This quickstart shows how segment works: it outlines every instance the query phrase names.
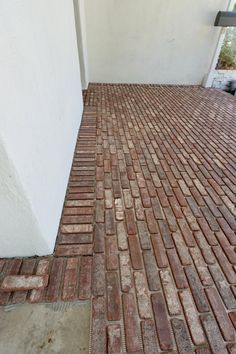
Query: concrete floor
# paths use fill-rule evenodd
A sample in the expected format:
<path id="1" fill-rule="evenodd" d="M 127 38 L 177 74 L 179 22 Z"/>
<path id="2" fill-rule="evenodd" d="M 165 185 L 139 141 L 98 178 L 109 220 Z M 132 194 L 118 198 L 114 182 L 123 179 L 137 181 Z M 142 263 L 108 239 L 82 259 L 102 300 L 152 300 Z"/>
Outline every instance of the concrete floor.
<path id="1" fill-rule="evenodd" d="M 71 303 L 43 304 L 27 304 L 14 306 L 13 305 L 0 308 L 0 354 L 79 354 L 84 354 L 89 352 L 90 305 L 89 302 L 75 302 Z"/>

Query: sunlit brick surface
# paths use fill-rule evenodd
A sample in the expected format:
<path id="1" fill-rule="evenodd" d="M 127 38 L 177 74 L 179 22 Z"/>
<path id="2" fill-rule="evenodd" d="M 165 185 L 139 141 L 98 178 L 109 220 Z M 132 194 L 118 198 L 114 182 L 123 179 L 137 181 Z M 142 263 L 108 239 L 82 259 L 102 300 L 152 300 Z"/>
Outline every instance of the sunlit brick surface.
<path id="1" fill-rule="evenodd" d="M 135 352 L 149 354 L 163 353 L 198 354 L 216 354 L 235 353 L 236 297 L 236 233 L 236 99 L 215 90 L 192 87 L 133 85 L 106 85 L 92 84 L 85 94 L 85 109 L 74 158 L 58 239 L 54 256 L 37 259 L 0 260 L 1 281 L 7 275 L 50 275 L 47 288 L 12 293 L 0 292 L 0 303 L 82 300 L 92 299 L 91 354 Z"/>

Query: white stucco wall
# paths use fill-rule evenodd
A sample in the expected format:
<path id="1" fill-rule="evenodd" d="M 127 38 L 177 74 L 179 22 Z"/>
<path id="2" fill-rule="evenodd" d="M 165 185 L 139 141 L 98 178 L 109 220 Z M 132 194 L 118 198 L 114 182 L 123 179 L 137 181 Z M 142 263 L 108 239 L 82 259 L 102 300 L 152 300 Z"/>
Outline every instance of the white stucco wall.
<path id="1" fill-rule="evenodd" d="M 76 137 L 80 123 L 83 105 L 82 101 L 78 54 L 76 38 L 73 1 L 63 0 L 1 0 L 0 5 L 0 95 L 1 99 L 0 110 L 0 159 L 1 163 L 0 180 L 0 257 L 39 255 L 52 253 L 56 237 L 75 145 Z"/>
<path id="2" fill-rule="evenodd" d="M 86 0 L 86 11 L 87 33 L 90 81 L 95 82 L 157 83 L 186 84 L 200 84 L 205 74 L 209 69 L 221 30 L 213 26 L 216 15 L 219 10 L 225 10 L 230 0 L 148 0 Z"/>

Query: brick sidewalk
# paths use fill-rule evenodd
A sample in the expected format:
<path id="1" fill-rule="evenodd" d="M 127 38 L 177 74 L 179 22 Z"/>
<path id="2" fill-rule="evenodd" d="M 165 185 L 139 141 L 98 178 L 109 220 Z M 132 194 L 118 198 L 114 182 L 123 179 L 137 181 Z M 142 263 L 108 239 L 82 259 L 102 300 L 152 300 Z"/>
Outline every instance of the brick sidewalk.
<path id="1" fill-rule="evenodd" d="M 0 292 L 0 304 L 26 302 L 44 302 L 92 299 L 92 330 L 91 353 L 95 354 L 137 352 L 152 354 L 164 352 L 186 354 L 235 353 L 236 299 L 236 219 L 236 103 L 235 98 L 215 90 L 192 87 L 132 85 L 100 85 L 92 84 L 85 95 L 85 110 L 74 158 L 61 225 L 54 256 L 39 258 L 0 260 L 1 281 L 8 275 L 49 275 L 49 282 L 46 288 L 27 291 Z"/>

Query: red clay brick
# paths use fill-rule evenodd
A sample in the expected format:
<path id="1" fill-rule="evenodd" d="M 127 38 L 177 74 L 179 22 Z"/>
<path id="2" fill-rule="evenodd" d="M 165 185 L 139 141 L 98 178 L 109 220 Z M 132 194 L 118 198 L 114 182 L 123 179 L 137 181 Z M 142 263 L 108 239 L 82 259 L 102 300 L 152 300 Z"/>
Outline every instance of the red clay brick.
<path id="1" fill-rule="evenodd" d="M 122 199 L 118 198 L 116 199 L 115 200 L 115 210 L 116 220 L 120 221 L 123 220 L 124 220 L 124 208 L 122 203 Z"/>
<path id="2" fill-rule="evenodd" d="M 151 198 L 156 197 L 156 189 L 152 181 L 151 180 L 147 180 L 146 183 L 147 183 L 147 187 L 149 195 Z"/>
<path id="3" fill-rule="evenodd" d="M 36 261 L 36 259 L 24 259 L 22 263 L 20 274 L 23 275 L 32 275 L 35 267 Z M 24 291 L 18 291 L 14 293 L 12 299 L 12 303 L 21 303 L 25 302 L 28 292 L 23 290 Z"/>
<path id="4" fill-rule="evenodd" d="M 208 286 L 213 285 L 213 281 L 209 272 L 207 266 L 204 261 L 202 257 L 201 253 L 198 248 L 191 248 L 190 251 L 191 254 L 196 268 L 202 283 L 204 286 Z"/>
<path id="5" fill-rule="evenodd" d="M 104 295 L 105 291 L 105 262 L 104 255 L 102 254 L 95 254 L 93 257 L 93 267 L 92 271 L 93 283 L 93 295 L 95 296 L 99 296 Z"/>
<path id="6" fill-rule="evenodd" d="M 215 258 L 211 249 L 204 236 L 201 231 L 196 231 L 194 234 L 196 240 L 204 258 L 205 262 L 208 264 L 214 264 L 215 262 Z"/>
<path id="7" fill-rule="evenodd" d="M 236 231 L 236 222 L 235 217 L 225 205 L 223 205 L 219 207 L 220 211 L 225 219 L 232 229 L 232 230 Z"/>
<path id="8" fill-rule="evenodd" d="M 194 216 L 190 208 L 189 207 L 185 207 L 183 208 L 182 208 L 184 216 L 185 216 L 186 220 L 187 221 L 189 225 L 191 230 L 194 231 L 199 231 L 200 229 L 199 225 L 198 225 L 196 217 Z"/>
<path id="9" fill-rule="evenodd" d="M 174 214 L 176 218 L 182 218 L 183 216 L 183 215 L 180 204 L 178 202 L 175 196 L 171 196 L 173 197 L 169 197 L 169 201 Z"/>
<path id="10" fill-rule="evenodd" d="M 108 189 L 107 189 L 105 191 L 105 208 L 110 209 L 113 207 L 113 201 L 112 190 Z"/>
<path id="11" fill-rule="evenodd" d="M 101 353 L 105 353 L 106 351 L 106 341 L 107 343 L 106 332 L 105 311 L 105 299 L 102 297 L 96 297 L 98 298 L 93 298 L 92 303 L 92 338 L 91 353 L 94 354 Z"/>
<path id="12" fill-rule="evenodd" d="M 121 198 L 121 189 L 119 181 L 113 181 L 112 185 L 113 187 L 113 192 L 114 198 Z"/>
<path id="13" fill-rule="evenodd" d="M 202 315 L 201 319 L 208 338 L 211 349 L 213 353 L 229 354 L 226 348 L 226 347 L 216 322 L 211 314 L 204 314 L 206 315 Z"/>
<path id="14" fill-rule="evenodd" d="M 99 199 L 103 199 L 104 197 L 104 186 L 103 181 L 97 181 L 96 186 L 96 198 Z"/>
<path id="15" fill-rule="evenodd" d="M 211 351 L 207 348 L 200 348 L 202 349 L 197 349 L 195 352 L 195 354 L 211 354 Z"/>
<path id="16" fill-rule="evenodd" d="M 152 313 L 151 306 L 149 298 L 149 296 L 147 288 L 146 280 L 143 272 L 139 271 L 140 272 L 136 271 L 134 274 L 135 285 L 137 296 L 138 306 L 140 317 L 143 319 L 147 319 L 152 317 Z"/>
<path id="17" fill-rule="evenodd" d="M 187 202 L 185 197 L 182 192 L 180 188 L 174 188 L 173 190 L 179 203 L 181 207 L 183 207 L 187 206 Z"/>
<path id="18" fill-rule="evenodd" d="M 211 230 L 215 232 L 218 231 L 219 231 L 219 226 L 214 216 L 209 209 L 210 208 L 204 207 L 201 208 L 201 209 L 203 213 L 205 218 L 207 221 L 209 225 Z"/>
<path id="19" fill-rule="evenodd" d="M 224 252 L 228 258 L 230 262 L 231 263 L 236 264 L 236 253 L 234 249 L 230 244 L 228 240 L 222 231 L 216 233 L 216 236 L 221 246 L 224 251 Z"/>
<path id="20" fill-rule="evenodd" d="M 235 329 L 236 327 L 236 311 L 232 312 L 231 313 L 230 311 L 229 316 L 231 320 L 234 325 Z"/>
<path id="21" fill-rule="evenodd" d="M 179 315 L 181 314 L 181 310 L 177 295 L 177 292 L 173 283 L 170 272 L 167 270 L 161 270 L 160 272 L 160 276 L 163 288 L 164 292 L 163 290 L 166 299 L 167 305 L 170 315 Z"/>
<path id="22" fill-rule="evenodd" d="M 225 341 L 234 341 L 235 339 L 235 331 L 226 311 L 217 292 L 215 288 L 207 288 L 206 291 L 208 298 L 213 310 L 224 337 Z"/>
<path id="23" fill-rule="evenodd" d="M 96 223 L 94 233 L 94 252 L 99 253 L 103 253 L 105 249 L 105 225 L 102 223 Z"/>
<path id="24" fill-rule="evenodd" d="M 93 207 L 94 203 L 94 201 L 92 200 L 68 200 L 67 202 L 66 200 L 65 206 L 68 207 Z"/>
<path id="25" fill-rule="evenodd" d="M 187 223 L 184 219 L 178 219 L 178 222 L 183 236 L 188 247 L 194 247 L 196 245 L 195 240 L 193 236 L 193 234 L 189 227 Z"/>
<path id="26" fill-rule="evenodd" d="M 95 219 L 97 223 L 104 223 L 105 221 L 105 216 L 104 205 L 104 201 L 102 200 L 97 200 L 96 203 L 96 208 Z"/>
<path id="27" fill-rule="evenodd" d="M 126 250 L 128 249 L 128 245 L 127 234 L 124 223 L 123 222 L 119 222 L 115 225 L 117 226 L 117 230 L 118 246 L 119 250 Z"/>
<path id="28" fill-rule="evenodd" d="M 162 207 L 168 207 L 169 205 L 169 203 L 167 197 L 163 188 L 157 188 L 158 197 Z"/>
<path id="29" fill-rule="evenodd" d="M 163 268 L 167 267 L 168 266 L 168 262 L 165 250 L 162 239 L 160 235 L 156 234 L 157 235 L 152 235 L 152 237 L 151 238 L 155 256 L 158 267 Z"/>
<path id="30" fill-rule="evenodd" d="M 189 265 L 192 263 L 191 258 L 189 254 L 189 253 L 188 249 L 180 232 L 179 231 L 174 233 L 173 232 L 172 236 L 174 240 L 177 251 L 178 251 L 179 257 L 181 261 L 182 265 Z"/>
<path id="31" fill-rule="evenodd" d="M 160 220 L 164 219 L 164 214 L 163 209 L 157 197 L 153 198 L 151 198 L 152 209 L 155 217 L 156 219 L 160 219 Z"/>
<path id="32" fill-rule="evenodd" d="M 236 283 L 236 274 L 233 269 L 231 265 L 220 247 L 219 246 L 215 246 L 214 245 L 213 250 L 218 261 L 222 269 L 225 274 L 226 278 L 228 279 L 229 283 Z"/>
<path id="33" fill-rule="evenodd" d="M 77 298 L 77 294 L 78 272 L 78 258 L 68 258 L 66 264 L 65 274 L 62 295 L 62 299 L 65 300 L 72 300 Z"/>
<path id="34" fill-rule="evenodd" d="M 106 283 L 107 303 L 107 319 L 110 321 L 116 321 L 120 320 L 120 304 L 119 291 L 118 274 L 115 272 L 110 272 L 106 273 Z"/>
<path id="35" fill-rule="evenodd" d="M 155 171 L 154 173 L 151 173 L 152 179 L 154 184 L 156 188 L 161 187 L 161 183 L 158 175 Z"/>
<path id="36" fill-rule="evenodd" d="M 142 174 L 140 173 L 136 173 L 137 181 L 139 187 L 142 188 L 146 188 L 146 184 L 145 179 L 144 179 Z"/>
<path id="37" fill-rule="evenodd" d="M 131 289 L 133 284 L 132 279 L 131 267 L 130 262 L 129 252 L 125 251 L 124 252 L 120 252 L 119 256 L 120 264 L 121 281 L 121 285 L 122 291 L 127 292 Z"/>
<path id="38" fill-rule="evenodd" d="M 62 221 L 63 224 L 82 224 L 86 223 L 88 224 L 93 222 L 93 216 L 91 215 L 81 215 L 77 216 L 63 216 Z"/>
<path id="39" fill-rule="evenodd" d="M 36 275 L 42 275 L 49 274 L 49 270 L 50 262 L 48 259 L 41 259 L 38 263 L 36 273 Z M 31 291 L 30 296 L 30 302 L 39 302 L 43 300 L 44 292 L 44 290 L 37 290 L 35 289 Z"/>
<path id="40" fill-rule="evenodd" d="M 210 228 L 209 227 L 205 219 L 199 217 L 198 222 L 201 228 L 203 233 L 209 244 L 209 245 L 213 246 L 218 244 L 218 243 L 214 234 Z"/>
<path id="41" fill-rule="evenodd" d="M 174 245 L 170 230 L 166 221 L 167 220 L 158 220 L 158 223 L 160 231 L 164 244 L 166 248 L 174 248 Z M 165 210 L 166 212 L 166 207 Z"/>
<path id="42" fill-rule="evenodd" d="M 143 342 L 144 346 L 144 354 L 157 354 L 158 352 L 158 348 L 157 339 L 156 335 L 155 324 L 153 320 L 146 320 L 141 322 L 141 326 Z"/>
<path id="43" fill-rule="evenodd" d="M 193 341 L 196 345 L 201 345 L 206 342 L 206 341 L 203 330 L 201 326 L 201 325 L 197 311 L 195 307 L 194 302 L 190 293 L 188 290 L 185 290 L 180 292 L 180 297 L 184 310 L 184 311 L 190 331 Z"/>
<path id="44" fill-rule="evenodd" d="M 137 233 L 137 229 L 134 216 L 134 213 L 132 209 L 129 209 L 125 211 L 126 221 L 128 235 L 136 235 Z"/>
<path id="45" fill-rule="evenodd" d="M 205 201 L 212 213 L 215 218 L 221 217 L 221 214 L 218 208 L 215 204 L 211 198 L 212 197 L 206 196 L 204 198 Z"/>
<path id="46" fill-rule="evenodd" d="M 151 202 L 148 192 L 149 191 L 145 188 L 140 188 L 140 194 L 142 202 L 144 208 L 150 208 L 151 206 Z"/>
<path id="47" fill-rule="evenodd" d="M 106 256 L 105 254 L 106 260 L 106 266 L 107 270 L 116 270 L 118 267 L 118 249 L 116 236 L 110 236 L 105 238 L 105 244 Z"/>
<path id="48" fill-rule="evenodd" d="M 160 290 L 160 282 L 159 273 L 156 261 L 154 256 L 152 252 L 150 251 L 145 251 L 143 254 L 143 255 L 147 277 L 149 288 L 152 291 L 156 291 Z"/>
<path id="49" fill-rule="evenodd" d="M 61 234 L 58 241 L 58 244 L 85 244 L 92 243 L 93 241 L 93 234 Z"/>
<path id="50" fill-rule="evenodd" d="M 68 245 L 58 245 L 56 249 L 56 255 L 61 257 L 62 256 L 71 256 L 88 255 L 92 255 L 93 251 L 93 245 L 91 244 L 72 244 Z"/>
<path id="51" fill-rule="evenodd" d="M 190 188 L 192 195 L 195 201 L 199 207 L 204 206 L 205 206 L 205 202 L 203 198 L 200 194 L 196 187 L 191 187 L 193 188 Z"/>
<path id="52" fill-rule="evenodd" d="M 144 210 L 143 209 L 142 204 L 140 199 L 135 199 L 134 203 L 135 203 L 134 209 L 135 207 L 135 212 L 137 220 L 145 220 Z"/>
<path id="53" fill-rule="evenodd" d="M 170 323 L 167 316 L 167 312 L 165 307 L 164 298 L 162 294 L 160 293 L 156 293 L 151 295 L 153 309 L 156 326 L 158 336 L 160 344 L 161 349 L 163 350 L 167 350 L 174 349 L 174 345 L 171 333 L 170 324 Z"/>
<path id="54" fill-rule="evenodd" d="M 232 344 L 228 344 L 227 347 L 228 350 L 230 354 L 235 354 L 236 352 L 236 343 Z"/>
<path id="55" fill-rule="evenodd" d="M 175 250 L 174 249 L 172 250 L 168 250 L 167 252 L 169 260 L 173 274 L 176 284 L 177 288 L 181 289 L 189 287 L 188 286 L 188 285 L 185 274 L 182 267 L 177 254 Z"/>
<path id="56" fill-rule="evenodd" d="M 146 209 L 145 212 L 146 220 L 149 231 L 152 234 L 157 234 L 159 232 L 158 227 L 157 221 L 155 219 L 152 209 Z"/>
<path id="57" fill-rule="evenodd" d="M 67 225 L 62 225 L 61 230 L 62 233 L 89 233 L 93 232 L 93 228 L 92 224 L 71 224 Z"/>
<path id="58" fill-rule="evenodd" d="M 80 215 L 92 215 L 94 210 L 93 209 L 92 207 L 65 207 L 63 213 L 63 214 L 67 216 L 68 215 L 75 215 L 73 216 Z"/>
<path id="59" fill-rule="evenodd" d="M 222 218 L 218 218 L 218 220 L 217 220 L 226 237 L 227 237 L 231 245 L 236 246 L 236 235 L 229 225 L 226 220 Z"/>
<path id="60" fill-rule="evenodd" d="M 139 221 L 137 222 L 139 238 L 141 245 L 142 249 L 144 250 L 151 249 L 151 242 L 149 233 L 145 222 L 141 221 Z"/>
<path id="61" fill-rule="evenodd" d="M 179 186 L 182 192 L 185 197 L 187 196 L 191 196 L 191 193 L 185 182 L 185 181 L 180 179 L 179 181 L 178 179 Z"/>
<path id="62" fill-rule="evenodd" d="M 209 306 L 203 289 L 199 279 L 195 270 L 192 266 L 189 266 L 185 268 L 186 273 L 190 286 L 197 308 L 199 312 L 208 312 L 209 310 Z"/>
<path id="63" fill-rule="evenodd" d="M 142 254 L 138 238 L 136 235 L 129 235 L 128 239 L 129 243 L 129 247 L 131 256 L 132 265 L 134 269 L 138 270 L 143 268 Z"/>
<path id="64" fill-rule="evenodd" d="M 49 282 L 46 294 L 46 301 L 48 301 L 52 302 L 60 299 L 61 282 L 64 264 L 64 259 L 62 258 L 54 258 L 52 264 L 49 277 Z"/>
<path id="65" fill-rule="evenodd" d="M 80 264 L 79 283 L 79 299 L 81 300 L 85 300 L 90 299 L 91 292 L 92 272 L 92 261 L 93 263 L 92 257 L 88 256 L 82 256 L 80 260 Z"/>
<path id="66" fill-rule="evenodd" d="M 211 274 L 216 284 L 218 291 L 220 294 L 227 308 L 232 310 L 232 309 L 236 308 L 236 299 L 231 290 L 229 285 L 225 279 L 218 265 L 214 265 L 209 267 Z"/>
<path id="67" fill-rule="evenodd" d="M 202 213 L 195 200 L 193 197 L 186 197 L 187 203 L 188 201 L 189 206 L 192 211 L 193 215 L 197 218 L 202 216 Z"/>
<path id="68" fill-rule="evenodd" d="M 111 324 L 107 326 L 107 340 L 108 342 L 107 347 L 108 345 L 107 352 L 109 354 L 121 354 L 123 353 L 122 349 L 122 345 L 121 330 L 120 325 L 116 324 Z"/>
<path id="69" fill-rule="evenodd" d="M 105 211 L 105 224 L 106 234 L 109 235 L 114 235 L 115 233 L 115 220 L 114 213 L 112 209 L 109 209 Z"/>
<path id="70" fill-rule="evenodd" d="M 175 318 L 171 320 L 172 325 L 176 341 L 179 352 L 179 353 L 188 354 L 192 352 L 193 352 L 193 348 L 187 329 L 183 320 L 176 318 Z"/>
<path id="71" fill-rule="evenodd" d="M 14 291 L 24 291 L 34 289 L 41 289 L 46 287 L 48 282 L 48 275 L 7 275 L 4 279 L 1 285 L 1 291 L 7 291 L 5 292 Z"/>
<path id="72" fill-rule="evenodd" d="M 134 297 L 133 294 L 124 294 L 122 295 L 123 303 L 123 311 L 125 327 L 126 341 L 127 352 L 132 352 L 139 351 L 142 349 L 141 346 L 141 340 L 140 342 L 141 336 L 138 320 L 137 317 L 137 311 L 135 305 Z"/>

